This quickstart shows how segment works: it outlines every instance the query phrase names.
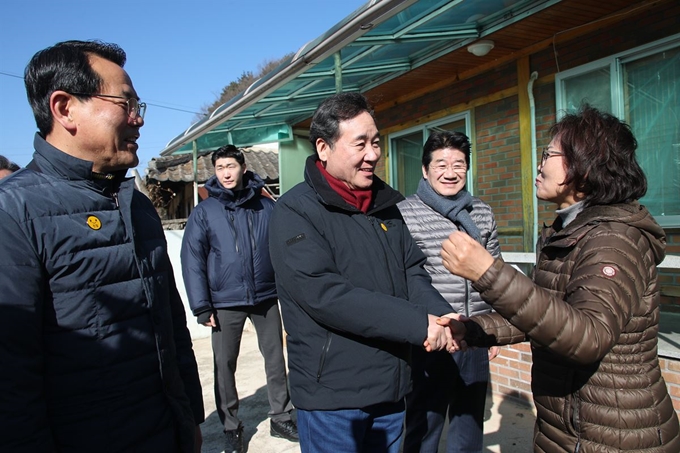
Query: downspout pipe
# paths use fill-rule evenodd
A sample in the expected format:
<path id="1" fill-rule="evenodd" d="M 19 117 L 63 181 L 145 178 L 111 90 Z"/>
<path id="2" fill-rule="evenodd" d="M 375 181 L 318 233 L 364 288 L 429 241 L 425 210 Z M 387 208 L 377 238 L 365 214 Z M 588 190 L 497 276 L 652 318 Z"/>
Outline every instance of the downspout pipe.
<path id="1" fill-rule="evenodd" d="M 532 156 L 532 168 L 534 181 L 537 176 L 537 150 L 536 129 L 535 106 L 535 99 L 533 93 L 533 85 L 538 77 L 538 73 L 535 71 L 531 73 L 527 88 L 530 109 L 531 137 L 531 146 L 533 151 Z M 535 249 L 538 238 L 538 204 L 536 196 L 536 188 L 534 184 L 532 193 L 533 217 L 536 224 L 533 230 L 533 250 L 535 253 Z"/>

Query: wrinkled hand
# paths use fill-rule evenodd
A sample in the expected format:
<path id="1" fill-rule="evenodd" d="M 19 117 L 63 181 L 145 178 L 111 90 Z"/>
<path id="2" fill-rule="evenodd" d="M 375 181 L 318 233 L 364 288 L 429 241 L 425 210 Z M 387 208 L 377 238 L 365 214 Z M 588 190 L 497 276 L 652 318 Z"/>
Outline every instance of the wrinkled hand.
<path id="1" fill-rule="evenodd" d="M 484 247 L 468 235 L 459 231 L 455 231 L 443 242 L 441 254 L 443 259 L 443 264 L 447 270 L 454 274 L 465 278 L 473 282 L 477 281 L 493 263 L 494 259 Z"/>
<path id="2" fill-rule="evenodd" d="M 446 350 L 450 353 L 456 352 L 460 350 L 464 351 L 467 350 L 467 344 L 464 340 L 466 332 L 466 328 L 463 322 L 468 319 L 463 315 L 455 313 L 449 313 L 437 319 L 437 324 L 446 328 L 451 340 L 447 345 Z"/>

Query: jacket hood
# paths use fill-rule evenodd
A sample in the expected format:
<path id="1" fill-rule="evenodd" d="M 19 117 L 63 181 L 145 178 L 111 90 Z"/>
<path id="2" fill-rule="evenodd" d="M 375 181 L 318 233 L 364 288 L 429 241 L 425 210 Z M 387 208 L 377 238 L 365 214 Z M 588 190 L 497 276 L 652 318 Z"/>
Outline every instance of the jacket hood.
<path id="1" fill-rule="evenodd" d="M 251 171 L 246 171 L 243 177 L 243 189 L 237 191 L 224 188 L 220 183 L 215 175 L 209 178 L 205 183 L 205 187 L 210 197 L 214 197 L 227 206 L 232 207 L 238 206 L 260 194 L 265 184 L 261 177 Z"/>
<path id="2" fill-rule="evenodd" d="M 305 164 L 305 171 L 304 176 L 305 182 L 313 188 L 322 203 L 339 208 L 346 211 L 357 212 L 362 212 L 360 210 L 346 202 L 330 185 L 316 166 L 318 159 L 318 155 L 314 154 L 308 157 Z M 374 174 L 372 187 L 373 195 L 372 203 L 367 213 L 368 214 L 378 211 L 397 204 L 397 203 L 405 199 L 403 195 L 388 185 Z"/>
<path id="3" fill-rule="evenodd" d="M 646 207 L 635 201 L 630 203 L 617 204 L 613 205 L 601 205 L 586 207 L 569 225 L 559 232 L 560 237 L 563 235 L 568 236 L 575 231 L 585 225 L 595 225 L 602 222 L 616 222 L 623 223 L 636 228 L 646 237 L 654 254 L 656 264 L 661 263 L 665 257 L 666 236 L 664 230 L 655 220 Z"/>

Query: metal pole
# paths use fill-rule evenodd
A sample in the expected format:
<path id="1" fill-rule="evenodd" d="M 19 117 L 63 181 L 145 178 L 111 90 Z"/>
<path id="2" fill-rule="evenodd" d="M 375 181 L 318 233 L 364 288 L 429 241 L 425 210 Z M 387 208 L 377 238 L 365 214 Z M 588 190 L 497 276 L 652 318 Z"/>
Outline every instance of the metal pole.
<path id="1" fill-rule="evenodd" d="M 192 143 L 193 159 L 193 191 L 194 207 L 196 207 L 198 203 L 198 193 L 197 172 L 197 157 L 198 152 L 197 145 L 197 141 L 193 139 Z"/>
<path id="2" fill-rule="evenodd" d="M 334 53 L 334 65 L 335 83 L 336 93 L 342 92 L 342 63 L 340 51 Z"/>

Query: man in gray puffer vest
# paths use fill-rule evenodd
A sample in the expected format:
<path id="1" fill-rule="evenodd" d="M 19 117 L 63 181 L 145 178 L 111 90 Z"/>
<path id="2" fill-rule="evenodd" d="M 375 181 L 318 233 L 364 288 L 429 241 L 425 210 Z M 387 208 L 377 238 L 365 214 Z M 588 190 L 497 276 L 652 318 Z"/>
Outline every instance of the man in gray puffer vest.
<path id="1" fill-rule="evenodd" d="M 485 303 L 467 280 L 452 274 L 444 268 L 440 254 L 442 242 L 455 230 L 463 231 L 478 241 L 495 257 L 501 256 L 493 210 L 488 205 L 470 194 L 465 188 L 470 159 L 470 145 L 467 135 L 458 132 L 438 131 L 431 134 L 424 146 L 422 158 L 423 176 L 416 193 L 398 204 L 400 210 L 412 235 L 427 258 L 425 268 L 432 278 L 433 285 L 459 314 L 467 316 L 490 312 L 492 308 Z M 497 356 L 498 348 L 489 349 L 481 348 L 451 353 L 444 351 L 425 353 L 414 347 L 413 370 L 413 391 L 407 396 L 406 425 L 404 453 L 423 452 L 436 453 L 447 415 L 450 419 L 447 437 L 447 453 L 460 452 L 482 452 L 483 418 L 489 372 L 489 360 Z"/>

